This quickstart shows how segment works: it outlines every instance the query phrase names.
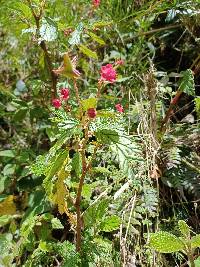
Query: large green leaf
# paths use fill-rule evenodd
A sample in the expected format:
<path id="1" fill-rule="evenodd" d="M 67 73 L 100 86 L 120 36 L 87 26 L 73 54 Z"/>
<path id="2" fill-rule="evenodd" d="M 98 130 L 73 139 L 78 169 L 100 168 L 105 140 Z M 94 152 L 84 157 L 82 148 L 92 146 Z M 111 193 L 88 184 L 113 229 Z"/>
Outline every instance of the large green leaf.
<path id="1" fill-rule="evenodd" d="M 96 138 L 97 136 L 98 141 L 104 144 L 108 144 L 117 143 L 119 140 L 119 135 L 117 131 L 109 129 L 99 129 L 95 132 Z"/>
<path id="2" fill-rule="evenodd" d="M 68 156 L 68 151 L 66 150 L 62 150 L 57 156 L 50 167 L 47 173 L 46 178 L 45 178 L 43 183 L 46 191 L 49 197 L 51 194 L 53 189 L 53 185 L 51 179 L 52 181 L 53 176 L 60 170 L 62 166 L 64 161 L 65 161 Z"/>
<path id="3" fill-rule="evenodd" d="M 121 220 L 118 216 L 114 215 L 113 215 L 109 217 L 107 217 L 101 222 L 100 226 L 100 230 L 106 232 L 110 232 L 118 229 L 120 225 L 121 221 Z"/>
<path id="4" fill-rule="evenodd" d="M 195 96 L 195 90 L 194 77 L 192 72 L 193 71 L 189 69 L 185 71 L 182 71 L 181 74 L 183 75 L 179 82 L 179 90 L 189 95 Z"/>
<path id="5" fill-rule="evenodd" d="M 70 45 L 79 45 L 81 41 L 81 35 L 84 29 L 84 27 L 83 23 L 79 23 L 77 27 L 73 33 L 72 32 L 71 37 L 68 42 L 69 42 Z"/>
<path id="6" fill-rule="evenodd" d="M 41 25 L 41 26 L 39 30 L 40 36 L 39 40 L 41 41 L 44 40 L 48 42 L 56 40 L 57 36 L 57 27 L 52 22 L 50 18 L 46 19 L 43 19 Z M 50 22 L 52 23 L 49 23 Z"/>
<path id="7" fill-rule="evenodd" d="M 52 228 L 55 229 L 63 229 L 64 227 L 58 218 L 54 218 L 51 220 Z"/>
<path id="8" fill-rule="evenodd" d="M 0 151 L 0 157 L 8 157 L 12 158 L 15 157 L 15 154 L 13 150 L 4 150 Z"/>
<path id="9" fill-rule="evenodd" d="M 161 231 L 160 232 L 154 233 L 150 235 L 150 241 L 149 246 L 159 252 L 164 253 L 170 253 L 179 251 L 184 250 L 184 245 L 182 241 L 179 238 L 172 234 L 167 232 Z"/>
<path id="10" fill-rule="evenodd" d="M 192 237 L 191 242 L 193 248 L 200 247 L 200 234 L 197 235 Z"/>
<path id="11" fill-rule="evenodd" d="M 86 227 L 91 227 L 98 224 L 102 219 L 106 212 L 108 208 L 109 202 L 109 198 L 105 198 L 101 200 L 100 200 L 88 207 L 88 208 L 84 213 L 84 222 Z"/>

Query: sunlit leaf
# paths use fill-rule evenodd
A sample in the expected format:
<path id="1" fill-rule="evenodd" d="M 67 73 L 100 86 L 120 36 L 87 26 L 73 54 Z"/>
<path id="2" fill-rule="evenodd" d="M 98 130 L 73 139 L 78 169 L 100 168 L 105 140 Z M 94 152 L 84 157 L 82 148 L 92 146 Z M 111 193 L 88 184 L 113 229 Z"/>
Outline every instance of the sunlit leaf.
<path id="1" fill-rule="evenodd" d="M 161 231 L 160 232 L 154 233 L 150 235 L 150 241 L 149 246 L 159 252 L 164 253 L 170 253 L 180 251 L 185 249 L 183 248 L 185 248 L 183 243 L 179 238 L 172 234 L 167 232 Z"/>
<path id="2" fill-rule="evenodd" d="M 98 57 L 96 52 L 91 50 L 87 47 L 84 45 L 80 45 L 79 47 L 80 51 L 86 55 L 90 58 L 98 59 Z"/>

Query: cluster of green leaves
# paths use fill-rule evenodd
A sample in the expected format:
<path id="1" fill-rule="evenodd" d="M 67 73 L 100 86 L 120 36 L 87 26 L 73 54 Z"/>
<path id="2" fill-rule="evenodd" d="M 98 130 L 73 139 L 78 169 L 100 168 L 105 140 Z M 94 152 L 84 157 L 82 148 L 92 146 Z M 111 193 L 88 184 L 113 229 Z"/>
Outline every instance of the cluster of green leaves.
<path id="1" fill-rule="evenodd" d="M 5 266 L 97 266 L 119 266 L 123 264 L 150 266 L 173 266 L 174 262 L 161 263 L 159 257 L 155 258 L 149 248 L 144 246 L 151 236 L 151 246 L 162 252 L 173 252 L 183 249 L 182 239 L 166 232 L 152 234 L 160 219 L 165 222 L 164 228 L 171 227 L 170 222 L 177 223 L 179 213 L 184 213 L 185 208 L 179 203 L 179 212 L 172 206 L 177 194 L 182 201 L 194 200 L 200 195 L 199 180 L 199 134 L 200 98 L 196 95 L 193 72 L 189 68 L 197 63 L 199 47 L 198 24 L 199 26 L 198 1 L 124 1 L 120 0 L 102 1 L 99 8 L 94 9 L 90 1 L 26 1 L 2 0 L 1 5 L 0 32 L 1 49 L 0 106 L 1 173 L 0 178 L 0 206 L 1 248 L 0 265 Z M 82 158 L 78 145 L 85 134 L 79 119 L 80 112 L 74 90 L 69 78 L 73 69 L 66 68 L 57 85 L 57 94 L 63 86 L 70 88 L 70 98 L 68 102 L 71 110 L 67 106 L 55 112 L 50 106 L 52 78 L 45 52 L 41 47 L 44 41 L 54 69 L 58 69 L 63 53 L 69 52 L 78 56 L 77 68 L 82 74 L 79 82 L 82 108 L 85 115 L 88 108 L 98 108 L 98 115 L 90 124 L 89 129 L 91 136 L 87 145 L 87 161 L 93 160 L 89 171 L 86 176 L 82 191 L 81 207 L 83 222 L 81 222 L 82 234 L 82 254 L 77 253 L 75 244 L 76 210 L 74 203 L 81 174 L 83 169 Z M 157 121 L 158 129 L 157 133 L 160 144 L 159 158 L 163 160 L 163 167 L 160 197 L 158 189 L 150 175 L 152 159 L 147 153 L 150 136 L 148 130 L 150 103 L 143 84 L 143 75 L 149 68 L 149 59 L 154 62 L 158 88 L 156 103 Z M 194 111 L 194 122 L 188 121 L 172 124 L 163 135 L 159 128 L 168 106 L 168 99 L 173 99 L 177 86 L 184 96 L 194 98 Z M 118 67 L 118 77 L 116 83 L 107 85 L 103 90 L 103 95 L 98 102 L 95 97 L 100 66 L 105 63 L 113 63 L 120 58 L 125 60 L 126 67 Z M 119 102 L 124 105 L 127 116 L 122 116 L 113 112 L 114 104 Z M 195 211 L 187 209 L 187 216 L 198 220 L 198 206 Z M 36 15 L 40 15 L 40 8 L 44 8 L 38 26 L 33 15 L 32 7 Z M 198 235 L 191 238 L 193 248 L 199 247 L 199 239 Z M 175 115 L 181 113 L 183 107 L 179 106 L 174 110 Z M 166 213 L 163 209 L 164 202 L 164 210 L 167 204 L 173 212 Z M 177 192 L 171 196 L 171 188 Z M 10 26 L 11 19 L 15 27 Z M 141 134 L 141 125 L 145 126 Z M 97 145 L 98 150 L 93 154 Z M 195 263 L 198 267 L 198 258 Z"/>

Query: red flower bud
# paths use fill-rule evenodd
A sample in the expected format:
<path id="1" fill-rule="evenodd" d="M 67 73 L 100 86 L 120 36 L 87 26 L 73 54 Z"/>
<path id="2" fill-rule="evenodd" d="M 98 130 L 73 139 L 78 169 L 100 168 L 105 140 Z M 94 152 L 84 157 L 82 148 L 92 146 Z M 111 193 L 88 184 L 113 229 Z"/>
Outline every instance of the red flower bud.
<path id="1" fill-rule="evenodd" d="M 115 107 L 118 112 L 123 113 L 124 111 L 124 109 L 122 105 L 120 104 L 116 104 Z"/>
<path id="2" fill-rule="evenodd" d="M 95 118 L 97 114 L 97 112 L 95 108 L 89 108 L 87 111 L 87 113 L 88 117 L 93 118 Z"/>
<path id="3" fill-rule="evenodd" d="M 52 104 L 56 109 L 59 109 L 61 107 L 61 103 L 60 99 L 53 99 Z"/>
<path id="4" fill-rule="evenodd" d="M 63 100 L 68 100 L 69 98 L 69 89 L 67 88 L 63 88 L 61 91 L 61 95 Z"/>
<path id="5" fill-rule="evenodd" d="M 100 4 L 100 0 L 93 0 L 92 3 L 95 8 L 98 8 Z"/>

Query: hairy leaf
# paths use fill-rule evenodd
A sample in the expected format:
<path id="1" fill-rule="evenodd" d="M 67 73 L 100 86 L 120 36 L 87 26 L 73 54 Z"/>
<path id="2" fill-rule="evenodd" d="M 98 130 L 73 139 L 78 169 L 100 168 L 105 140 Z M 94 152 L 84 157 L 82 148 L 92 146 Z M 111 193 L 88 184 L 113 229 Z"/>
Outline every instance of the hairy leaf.
<path id="1" fill-rule="evenodd" d="M 190 236 L 190 229 L 188 225 L 187 225 L 185 221 L 181 220 L 179 220 L 178 223 L 179 228 L 183 236 L 187 237 L 188 239 Z"/>
<path id="2" fill-rule="evenodd" d="M 119 137 L 118 133 L 114 130 L 108 129 L 98 129 L 95 134 L 96 134 L 96 136 L 99 142 L 104 143 L 102 144 L 106 144 L 117 143 L 119 141 Z"/>
<path id="3" fill-rule="evenodd" d="M 121 221 L 121 220 L 118 216 L 114 215 L 113 215 L 109 217 L 107 217 L 101 222 L 100 226 L 100 230 L 106 232 L 110 232 L 118 229 L 120 225 Z"/>
<path id="4" fill-rule="evenodd" d="M 149 246 L 159 252 L 164 253 L 170 253 L 180 251 L 184 249 L 184 245 L 182 241 L 179 238 L 172 234 L 167 232 L 162 231 L 160 232 L 154 233 L 150 235 L 150 241 Z"/>
<path id="5" fill-rule="evenodd" d="M 189 70 L 183 71 L 181 73 L 183 76 L 179 82 L 179 90 L 182 91 L 187 94 L 190 95 L 194 96 L 195 94 L 195 89 L 194 78 L 192 70 L 188 69 Z"/>
<path id="6" fill-rule="evenodd" d="M 200 247 L 200 234 L 197 235 L 192 237 L 191 242 L 193 248 Z"/>

